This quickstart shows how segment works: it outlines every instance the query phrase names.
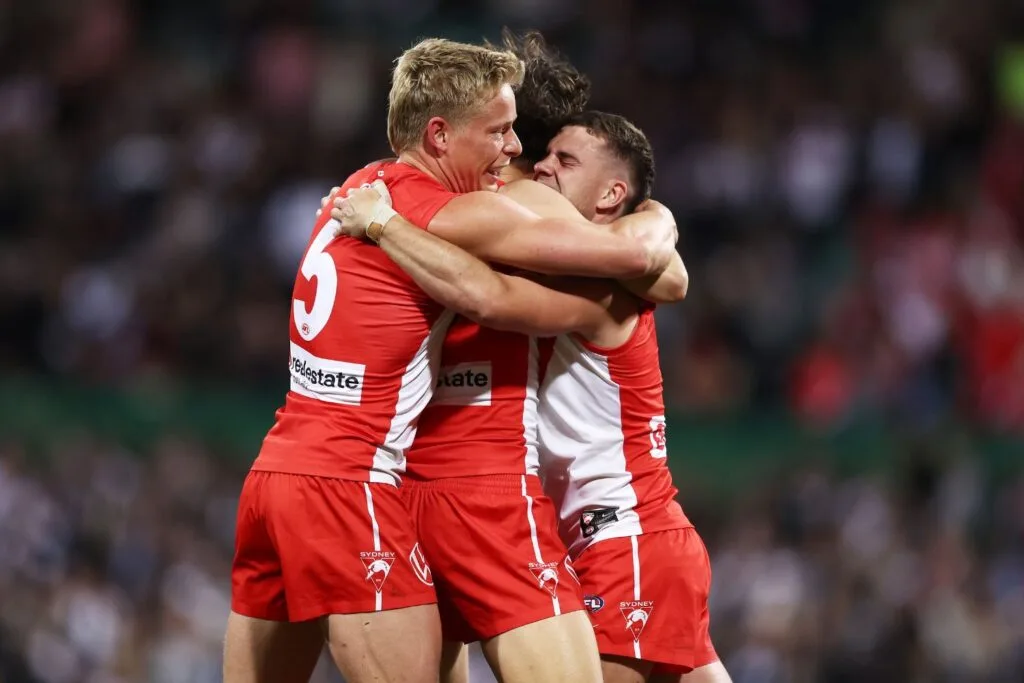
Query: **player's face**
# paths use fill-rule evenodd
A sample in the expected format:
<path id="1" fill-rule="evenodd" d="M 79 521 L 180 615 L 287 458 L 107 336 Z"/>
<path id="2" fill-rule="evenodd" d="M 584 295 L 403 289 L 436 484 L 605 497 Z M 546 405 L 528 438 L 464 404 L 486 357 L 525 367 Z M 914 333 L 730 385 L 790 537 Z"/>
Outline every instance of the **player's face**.
<path id="1" fill-rule="evenodd" d="M 534 166 L 534 179 L 556 190 L 569 199 L 585 218 L 593 221 L 598 212 L 598 205 L 606 195 L 609 184 L 615 180 L 616 170 L 603 140 L 591 135 L 583 126 L 569 126 L 562 129 L 556 137 L 548 144 L 548 155 Z"/>
<path id="2" fill-rule="evenodd" d="M 495 191 L 498 187 L 498 179 L 502 169 L 509 164 L 510 159 L 519 155 L 523 149 L 512 127 L 516 116 L 515 100 L 513 90 L 507 85 L 502 87 L 498 94 L 482 108 L 478 114 L 462 125 L 452 128 L 445 164 L 450 184 L 455 191 L 462 192 L 481 190 Z"/>

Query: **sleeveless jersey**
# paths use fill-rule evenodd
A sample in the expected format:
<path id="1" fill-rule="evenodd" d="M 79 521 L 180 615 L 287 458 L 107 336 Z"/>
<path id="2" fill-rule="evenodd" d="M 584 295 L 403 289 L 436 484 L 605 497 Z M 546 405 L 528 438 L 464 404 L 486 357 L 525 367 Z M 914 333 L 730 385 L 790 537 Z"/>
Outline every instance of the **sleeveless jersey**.
<path id="1" fill-rule="evenodd" d="M 414 479 L 429 480 L 441 478 L 502 474 L 538 474 L 537 428 L 538 340 L 520 334 L 484 328 L 465 318 L 457 317 L 447 334 L 442 348 L 441 367 L 434 396 L 421 417 L 418 434 L 408 457 L 408 476 Z"/>
<path id="2" fill-rule="evenodd" d="M 642 310 L 630 339 L 614 349 L 600 348 L 575 335 L 558 336 L 539 395 L 540 405 L 539 428 L 542 477 L 545 481 L 545 490 L 560 510 L 560 535 L 574 558 L 593 541 L 691 526 L 675 499 L 676 493 L 667 464 L 663 388 L 652 307 Z"/>
<path id="3" fill-rule="evenodd" d="M 430 298 L 377 246 L 346 237 L 334 238 L 337 223 L 325 211 L 315 226 L 294 284 L 290 324 L 290 390 L 252 468 L 258 470 L 397 484 L 405 466 L 405 452 L 415 436 L 417 418 L 429 400 L 435 383 L 441 342 L 452 316 Z M 404 163 L 376 162 L 350 176 L 340 193 L 380 178 L 388 186 L 395 209 L 422 229 L 454 195 L 431 177 Z"/>

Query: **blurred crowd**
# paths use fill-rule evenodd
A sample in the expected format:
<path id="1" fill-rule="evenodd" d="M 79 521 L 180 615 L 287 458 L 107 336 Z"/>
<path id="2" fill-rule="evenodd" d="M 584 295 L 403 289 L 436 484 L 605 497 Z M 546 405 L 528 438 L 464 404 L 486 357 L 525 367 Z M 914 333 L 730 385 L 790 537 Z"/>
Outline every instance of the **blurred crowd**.
<path id="1" fill-rule="evenodd" d="M 818 464 L 779 474 L 754 493 L 724 503 L 684 489 L 681 501 L 707 541 L 715 568 L 711 623 L 716 646 L 737 683 L 1009 683 L 1024 678 L 1024 475 L 998 479 L 966 450 L 954 458 L 922 449 L 887 477 L 839 477 Z M 220 651 L 230 594 L 229 575 L 235 508 L 242 472 L 230 469 L 198 443 L 169 435 L 142 458 L 119 445 L 82 434 L 30 458 L 22 447 L 8 443 L 0 452 L 0 678 L 1 683 L 217 683 L 220 679 Z M 338 675 L 324 662 L 313 683 L 339 683 Z M 479 659 L 473 683 L 492 681 Z"/>
<path id="2" fill-rule="evenodd" d="M 43 372 L 85 381 L 122 382 L 214 379 L 282 387 L 287 299 L 320 195 L 367 161 L 388 155 L 383 122 L 391 61 L 418 36 L 436 34 L 471 40 L 496 37 L 500 25 L 537 27 L 594 79 L 594 106 L 625 113 L 653 139 L 660 172 L 655 194 L 675 210 L 693 283 L 687 303 L 661 312 L 663 356 L 671 404 L 695 412 L 721 412 L 786 403 L 817 423 L 835 424 L 876 412 L 926 424 L 957 412 L 1005 429 L 1024 426 L 1024 9 L 1018 0 L 692 0 L 477 0 L 255 0 L 0 2 L 0 313 L 6 322 L 0 357 L 5 372 Z"/>
<path id="3" fill-rule="evenodd" d="M 675 210 L 692 285 L 686 303 L 658 311 L 667 400 L 674 409 L 707 415 L 786 405 L 811 423 L 836 428 L 869 416 L 925 428 L 954 416 L 1001 430 L 1024 430 L 1024 4 L 1019 0 L 379 0 L 77 0 L 0 1 L 0 374 L 108 384 L 219 382 L 280 392 L 284 386 L 288 297 L 320 196 L 362 164 L 388 155 L 384 123 L 391 60 L 418 37 L 496 38 L 501 25 L 538 28 L 594 80 L 594 106 L 628 115 L 651 137 L 659 166 L 655 195 Z M 736 683 L 995 682 L 1024 680 L 1024 478 L 995 479 L 980 459 L 942 457 L 928 450 L 883 477 L 839 477 L 825 465 L 787 473 L 742 498 L 715 502 L 685 490 L 682 502 L 707 539 L 715 567 L 713 634 Z M 32 452 L 22 443 L 0 439 L 0 683 L 213 683 L 218 681 L 235 507 L 243 471 L 195 440 L 169 434 L 143 455 L 88 432 Z M 315 683 L 338 680 L 325 666 Z"/>

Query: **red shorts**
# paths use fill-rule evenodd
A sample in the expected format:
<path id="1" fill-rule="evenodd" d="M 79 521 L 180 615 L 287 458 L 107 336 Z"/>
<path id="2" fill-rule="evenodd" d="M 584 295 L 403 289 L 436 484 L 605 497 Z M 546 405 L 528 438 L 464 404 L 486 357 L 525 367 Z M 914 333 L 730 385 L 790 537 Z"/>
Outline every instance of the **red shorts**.
<path id="1" fill-rule="evenodd" d="M 429 571 L 418 556 L 413 525 L 397 488 L 387 484 L 258 471 L 248 474 L 240 496 L 232 577 L 232 610 L 245 616 L 276 621 L 303 621 L 331 614 L 348 614 L 388 610 L 433 603 L 437 600 L 429 578 Z"/>
<path id="2" fill-rule="evenodd" d="M 686 528 L 599 541 L 585 549 L 572 564 L 582 585 L 591 620 L 594 625 L 600 653 L 655 662 L 655 673 L 684 673 L 719 660 L 709 636 L 708 598 L 711 584 L 711 567 L 706 549 L 696 529 Z"/>
<path id="3" fill-rule="evenodd" d="M 433 572 L 445 640 L 468 642 L 487 639 L 545 618 L 583 609 L 582 596 L 578 582 L 570 572 L 566 550 L 557 533 L 557 514 L 551 501 L 543 495 L 538 477 L 518 474 L 451 478 L 425 482 L 403 481 L 402 491 L 414 519 L 423 553 Z"/>

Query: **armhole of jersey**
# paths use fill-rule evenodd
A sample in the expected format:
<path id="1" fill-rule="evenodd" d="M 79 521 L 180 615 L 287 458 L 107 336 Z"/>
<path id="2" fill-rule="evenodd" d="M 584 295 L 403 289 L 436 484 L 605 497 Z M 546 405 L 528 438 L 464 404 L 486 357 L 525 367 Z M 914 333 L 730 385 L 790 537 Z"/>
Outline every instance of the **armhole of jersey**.
<path id="1" fill-rule="evenodd" d="M 653 308 L 645 308 L 638 311 L 632 331 L 626 341 L 615 347 L 605 347 L 592 343 L 578 333 L 573 333 L 573 337 L 587 350 L 606 357 L 617 355 L 624 353 L 641 342 L 649 332 L 653 318 Z"/>
<path id="2" fill-rule="evenodd" d="M 455 198 L 456 194 L 447 192 L 444 196 L 439 196 L 436 201 L 427 208 L 423 213 L 423 219 L 422 228 L 429 232 L 429 225 L 438 212 L 444 208 L 451 200 Z"/>
<path id="3" fill-rule="evenodd" d="M 438 212 L 457 195 L 443 187 L 439 182 L 420 171 L 411 167 L 407 170 L 403 169 L 402 175 L 394 180 L 394 184 L 389 186 L 392 191 L 393 198 L 397 199 L 396 195 L 402 195 L 403 199 L 412 199 L 412 204 L 407 204 L 403 201 L 399 200 L 403 205 L 400 212 L 406 219 L 422 229 L 427 230 L 430 223 Z"/>

